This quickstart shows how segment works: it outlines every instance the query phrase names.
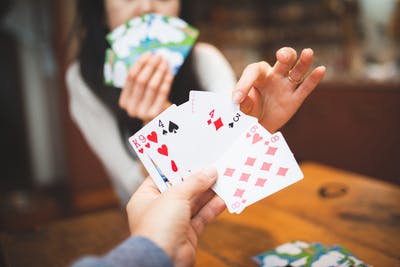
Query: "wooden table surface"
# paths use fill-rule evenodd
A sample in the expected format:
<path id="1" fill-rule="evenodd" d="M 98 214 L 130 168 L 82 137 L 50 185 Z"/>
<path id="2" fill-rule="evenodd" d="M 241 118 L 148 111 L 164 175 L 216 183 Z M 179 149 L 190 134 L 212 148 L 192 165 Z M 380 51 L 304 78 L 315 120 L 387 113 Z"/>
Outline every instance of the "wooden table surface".
<path id="1" fill-rule="evenodd" d="M 305 176 L 303 180 L 249 207 L 241 215 L 235 215 L 225 212 L 214 222 L 208 226 L 200 239 L 196 266 L 257 266 L 250 258 L 256 254 L 272 249 L 281 244 L 295 240 L 301 240 L 309 242 L 320 242 L 326 245 L 338 244 L 347 248 L 362 260 L 373 266 L 392 267 L 400 266 L 400 187 L 363 176 L 314 163 L 305 163 L 301 165 Z M 119 210 L 109 210 L 43 226 L 32 232 L 26 233 L 1 235 L 1 248 L 6 266 L 65 266 L 78 257 L 85 254 L 103 254 L 129 235 L 125 214 Z"/>

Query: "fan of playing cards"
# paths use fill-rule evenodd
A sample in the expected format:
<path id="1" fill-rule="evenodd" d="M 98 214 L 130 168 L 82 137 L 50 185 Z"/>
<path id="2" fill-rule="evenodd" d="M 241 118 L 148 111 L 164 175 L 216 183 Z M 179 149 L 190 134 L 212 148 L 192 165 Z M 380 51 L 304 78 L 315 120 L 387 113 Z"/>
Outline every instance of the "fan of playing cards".
<path id="1" fill-rule="evenodd" d="M 356 257 L 347 249 L 339 245 L 329 246 L 325 246 L 324 244 L 316 242 L 311 244 L 303 241 L 295 241 L 283 244 L 270 251 L 259 254 L 253 257 L 253 260 L 261 267 L 285 267 L 290 266 L 297 267 L 295 266 L 308 267 L 325 267 L 329 266 L 346 267 L 368 267 L 368 265 Z"/>
<path id="2" fill-rule="evenodd" d="M 210 165 L 215 166 L 218 172 L 218 178 L 213 189 L 225 202 L 229 211 L 239 213 L 246 207 L 302 179 L 303 175 L 294 157 L 280 132 L 273 134 L 269 133 L 256 119 L 241 112 L 238 105 L 232 103 L 228 96 L 211 92 L 191 91 L 187 102 L 178 106 L 172 105 L 131 137 L 129 141 L 140 159 L 161 192 L 172 186 L 185 180 L 194 172 Z"/>
<path id="3" fill-rule="evenodd" d="M 105 84 L 117 87 L 123 87 L 130 67 L 138 58 L 142 54 L 147 51 L 162 55 L 168 62 L 171 70 L 175 75 L 181 66 L 199 34 L 198 30 L 188 24 L 180 18 L 165 16 L 158 14 L 145 14 L 145 15 L 131 19 L 124 24 L 118 27 L 105 37 L 113 49 L 107 49 L 106 52 L 104 68 L 104 76 Z"/>

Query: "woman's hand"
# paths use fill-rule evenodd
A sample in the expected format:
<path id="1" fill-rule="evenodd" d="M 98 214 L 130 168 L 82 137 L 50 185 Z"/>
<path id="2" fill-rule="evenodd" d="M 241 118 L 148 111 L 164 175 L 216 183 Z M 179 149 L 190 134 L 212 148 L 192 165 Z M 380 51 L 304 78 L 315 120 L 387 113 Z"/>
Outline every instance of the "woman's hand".
<path id="1" fill-rule="evenodd" d="M 305 99 L 314 89 L 323 78 L 326 70 L 322 65 L 312 70 L 310 74 L 306 76 L 311 67 L 313 59 L 313 49 L 304 49 L 297 61 L 297 55 L 295 50 L 289 47 L 285 47 L 278 50 L 276 54 L 277 61 L 272 68 L 267 62 L 260 62 L 251 64 L 246 67 L 233 92 L 233 100 L 240 104 L 241 110 L 245 113 L 258 118 L 260 123 L 268 130 L 272 133 L 276 131 L 280 128 L 294 115 Z"/>
<path id="2" fill-rule="evenodd" d="M 158 115 L 171 104 L 168 100 L 168 98 L 173 80 L 173 75 L 169 69 L 168 62 L 159 55 L 155 55 L 148 52 L 140 56 L 138 60 L 133 65 L 130 70 L 124 87 L 122 90 L 119 100 L 119 105 L 127 112 L 130 117 L 138 118 L 142 120 L 146 123 Z"/>

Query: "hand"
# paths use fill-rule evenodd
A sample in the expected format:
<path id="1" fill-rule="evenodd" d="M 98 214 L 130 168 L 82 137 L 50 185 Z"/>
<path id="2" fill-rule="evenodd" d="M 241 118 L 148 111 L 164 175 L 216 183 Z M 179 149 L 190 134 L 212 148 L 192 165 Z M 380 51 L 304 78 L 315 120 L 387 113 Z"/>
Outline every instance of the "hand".
<path id="1" fill-rule="evenodd" d="M 314 89 L 324 76 L 326 70 L 324 66 L 320 66 L 316 68 L 306 77 L 305 77 L 311 67 L 313 59 L 313 49 L 304 49 L 301 54 L 300 58 L 296 63 L 297 55 L 295 50 L 289 47 L 285 47 L 278 50 L 276 54 L 277 61 L 272 68 L 267 62 L 260 62 L 251 64 L 246 67 L 233 92 L 233 100 L 241 106 L 241 110 L 245 113 L 258 118 L 260 123 L 268 130 L 272 133 L 276 131 L 280 128 L 294 115 L 305 99 Z"/>
<path id="2" fill-rule="evenodd" d="M 225 205 L 222 199 L 215 195 L 210 188 L 215 182 L 217 177 L 217 172 L 213 169 L 205 172 L 200 172 L 195 174 L 188 178 L 182 183 L 171 188 L 161 194 L 151 179 L 147 178 L 131 198 L 127 206 L 129 224 L 132 235 L 144 236 L 153 241 L 169 255 L 175 266 L 190 266 L 194 265 L 195 259 L 195 252 L 197 245 L 199 236 L 202 232 L 205 226 L 225 209 Z"/>
<path id="3" fill-rule="evenodd" d="M 119 99 L 119 104 L 121 108 L 125 109 L 129 116 L 138 118 L 142 120 L 146 123 L 154 118 L 171 104 L 168 100 L 168 96 L 170 91 L 173 79 L 173 74 L 169 71 L 168 62 L 159 55 L 154 55 L 150 53 L 143 53 L 133 65 L 129 71 L 128 77 Z"/>

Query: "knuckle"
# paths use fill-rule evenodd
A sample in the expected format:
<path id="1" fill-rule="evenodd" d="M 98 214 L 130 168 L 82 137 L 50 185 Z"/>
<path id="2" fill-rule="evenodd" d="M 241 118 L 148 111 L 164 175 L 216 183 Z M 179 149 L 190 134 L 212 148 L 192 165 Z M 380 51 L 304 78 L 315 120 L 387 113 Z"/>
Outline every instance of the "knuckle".
<path id="1" fill-rule="evenodd" d="M 258 70 L 258 64 L 256 63 L 252 63 L 248 65 L 245 69 L 245 71 L 251 71 L 249 72 L 253 71 Z"/>
<path id="2" fill-rule="evenodd" d="M 143 120 L 148 120 L 150 117 L 148 112 L 145 110 L 148 110 L 144 108 L 140 108 L 137 112 L 137 117 Z"/>
<path id="3" fill-rule="evenodd" d="M 138 67 L 136 64 L 134 65 L 130 68 L 128 72 L 127 79 L 132 80 L 133 80 L 137 77 L 138 73 Z"/>
<path id="4" fill-rule="evenodd" d="M 148 113 L 148 116 L 152 118 L 156 117 L 161 111 L 161 107 L 160 106 L 156 106 L 156 107 L 151 108 Z"/>
<path id="5" fill-rule="evenodd" d="M 131 106 L 130 108 L 129 106 L 127 110 L 126 110 L 129 116 L 132 117 L 133 117 L 137 116 L 137 112 L 136 108 Z"/>
<path id="6" fill-rule="evenodd" d="M 141 76 L 137 78 L 136 82 L 136 86 L 138 89 L 142 89 L 146 86 L 147 82 L 147 78 L 142 76 Z"/>
<path id="7" fill-rule="evenodd" d="M 151 81 L 148 85 L 147 90 L 149 90 L 149 91 L 154 93 L 155 92 L 158 90 L 158 83 L 155 81 Z"/>

